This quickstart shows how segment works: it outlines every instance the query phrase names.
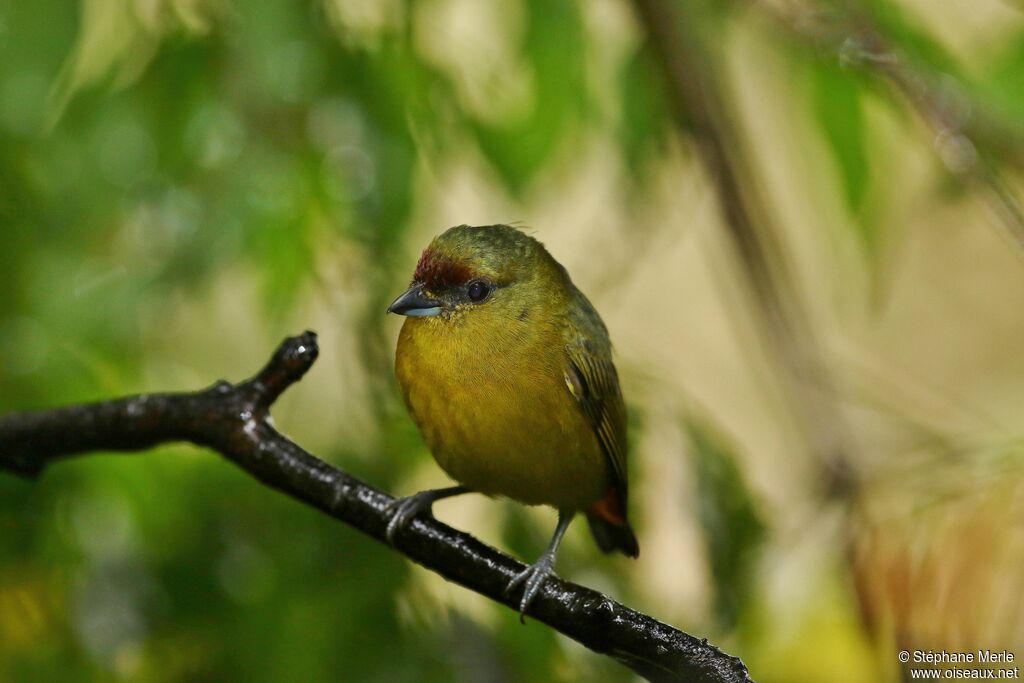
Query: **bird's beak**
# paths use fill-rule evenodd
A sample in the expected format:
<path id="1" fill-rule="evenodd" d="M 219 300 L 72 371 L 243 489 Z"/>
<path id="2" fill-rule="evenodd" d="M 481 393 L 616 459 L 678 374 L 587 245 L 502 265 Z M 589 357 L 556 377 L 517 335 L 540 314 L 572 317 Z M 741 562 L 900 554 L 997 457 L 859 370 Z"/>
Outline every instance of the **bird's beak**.
<path id="1" fill-rule="evenodd" d="M 387 310 L 387 312 L 413 317 L 433 317 L 439 315 L 442 309 L 442 302 L 427 296 L 424 292 L 422 284 L 416 283 L 394 300 Z"/>

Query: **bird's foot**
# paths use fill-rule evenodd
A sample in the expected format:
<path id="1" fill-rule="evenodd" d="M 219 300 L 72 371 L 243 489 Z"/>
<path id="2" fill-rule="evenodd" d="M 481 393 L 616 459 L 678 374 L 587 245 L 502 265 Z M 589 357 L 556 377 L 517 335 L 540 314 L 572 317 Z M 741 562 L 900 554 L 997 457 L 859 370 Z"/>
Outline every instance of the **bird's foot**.
<path id="1" fill-rule="evenodd" d="M 539 592 L 546 578 L 554 574 L 554 568 L 555 554 L 550 552 L 545 552 L 536 562 L 515 576 L 509 583 L 505 591 L 507 596 L 520 584 L 524 585 L 523 594 L 519 606 L 520 620 L 524 621 L 525 612 Z"/>
<path id="2" fill-rule="evenodd" d="M 430 511 L 436 499 L 432 491 L 423 491 L 404 498 L 397 498 L 388 505 L 386 509 L 393 515 L 386 528 L 386 538 L 389 544 L 393 544 L 398 531 L 408 525 L 414 517 L 425 511 Z"/>
<path id="3" fill-rule="evenodd" d="M 403 498 L 397 498 L 387 505 L 386 511 L 393 514 L 386 530 L 386 538 L 389 543 L 393 544 L 397 532 L 404 527 L 416 516 L 422 512 L 431 510 L 433 503 L 439 500 L 471 492 L 467 487 L 461 485 L 444 488 L 428 490 Z"/>

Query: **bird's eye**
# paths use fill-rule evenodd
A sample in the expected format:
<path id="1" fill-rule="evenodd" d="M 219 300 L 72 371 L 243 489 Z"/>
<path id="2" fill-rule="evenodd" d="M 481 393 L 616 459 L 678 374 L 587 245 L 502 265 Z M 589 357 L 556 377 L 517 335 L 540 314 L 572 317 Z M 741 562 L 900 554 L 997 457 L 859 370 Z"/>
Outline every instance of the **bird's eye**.
<path id="1" fill-rule="evenodd" d="M 470 283 L 467 289 L 467 295 L 470 300 L 475 303 L 481 302 L 486 299 L 491 290 L 490 286 L 485 282 L 477 280 Z"/>

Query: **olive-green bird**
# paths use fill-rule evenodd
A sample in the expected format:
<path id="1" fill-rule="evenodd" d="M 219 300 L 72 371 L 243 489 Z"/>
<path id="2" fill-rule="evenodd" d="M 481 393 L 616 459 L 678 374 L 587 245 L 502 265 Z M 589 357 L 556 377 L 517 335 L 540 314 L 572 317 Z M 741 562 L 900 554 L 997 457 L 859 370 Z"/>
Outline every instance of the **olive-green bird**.
<path id="1" fill-rule="evenodd" d="M 524 613 L 554 567 L 557 548 L 576 512 L 584 511 L 597 544 L 605 552 L 616 550 L 635 558 L 640 550 L 627 518 L 626 414 L 606 327 L 588 299 L 574 286 L 567 272 L 537 240 L 510 226 L 453 227 L 434 239 L 418 260 L 411 286 L 393 302 L 387 311 L 406 316 L 397 344 L 396 373 L 406 404 L 438 464 L 461 485 L 422 492 L 395 502 L 388 538 L 439 499 L 468 492 L 507 497 L 529 505 L 547 504 L 559 510 L 558 523 L 549 546 L 537 562 L 512 580 L 507 590 L 525 584 L 519 610 Z"/>

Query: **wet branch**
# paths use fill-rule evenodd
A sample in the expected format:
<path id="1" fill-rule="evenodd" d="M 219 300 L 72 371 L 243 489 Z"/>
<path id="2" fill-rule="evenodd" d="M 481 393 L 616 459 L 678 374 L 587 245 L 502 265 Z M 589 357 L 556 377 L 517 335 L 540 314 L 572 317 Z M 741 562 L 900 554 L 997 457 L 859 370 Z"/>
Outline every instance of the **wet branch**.
<path id="1" fill-rule="evenodd" d="M 15 413 L 0 417 L 0 469 L 31 477 L 40 474 L 52 461 L 93 451 L 138 451 L 169 442 L 188 441 L 216 451 L 265 484 L 330 515 L 382 542 L 390 516 L 386 508 L 393 498 L 313 456 L 276 431 L 269 419 L 269 408 L 282 393 L 306 373 L 319 355 L 316 334 L 308 332 L 284 341 L 266 366 L 250 380 L 235 384 L 222 381 L 195 393 L 151 394 L 35 412 Z M 622 605 L 593 590 L 552 577 L 527 613 L 592 650 L 612 657 L 650 681 L 737 683 L 751 680 L 743 663 L 708 643 Z M 394 548 L 410 559 L 456 583 L 515 609 L 520 596 L 504 594 L 506 585 L 525 565 L 465 534 L 428 517 L 420 517 L 399 533 Z"/>

